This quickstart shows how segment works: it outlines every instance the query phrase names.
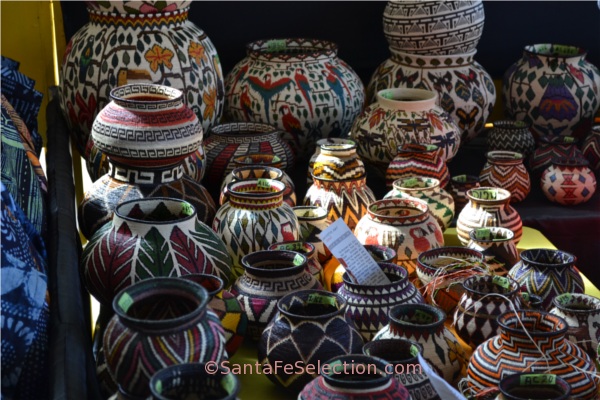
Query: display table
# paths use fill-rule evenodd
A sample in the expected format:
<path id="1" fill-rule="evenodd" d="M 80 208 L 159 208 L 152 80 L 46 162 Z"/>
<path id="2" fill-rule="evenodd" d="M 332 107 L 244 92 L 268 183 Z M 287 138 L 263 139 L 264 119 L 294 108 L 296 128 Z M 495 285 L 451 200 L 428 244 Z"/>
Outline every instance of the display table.
<path id="1" fill-rule="evenodd" d="M 238 366 L 245 368 L 250 373 L 238 375 L 241 386 L 240 399 L 264 399 L 275 400 L 279 399 L 283 400 L 292 398 L 294 396 L 269 380 L 266 375 L 259 373 L 260 369 L 256 367 L 257 359 L 257 344 L 246 339 L 244 343 L 232 358 L 229 365 L 232 369 Z M 541 232 L 535 229 L 527 227 L 523 227 L 523 236 L 521 241 L 518 246 L 519 251 L 536 248 L 556 248 Z M 454 228 L 450 228 L 445 231 L 444 236 L 446 246 L 461 246 Z M 586 293 L 596 297 L 600 297 L 600 291 L 587 277 L 583 276 Z M 457 338 L 460 341 L 468 356 L 472 353 L 472 349 Z M 448 321 L 446 326 L 450 327 L 451 321 Z"/>

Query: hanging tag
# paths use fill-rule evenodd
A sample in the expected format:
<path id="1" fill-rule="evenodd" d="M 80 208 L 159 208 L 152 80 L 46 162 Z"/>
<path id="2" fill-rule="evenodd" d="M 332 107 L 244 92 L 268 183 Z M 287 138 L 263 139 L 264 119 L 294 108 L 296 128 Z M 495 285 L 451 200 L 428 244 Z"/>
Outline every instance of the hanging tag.
<path id="1" fill-rule="evenodd" d="M 307 304 L 311 304 L 330 305 L 337 308 L 337 302 L 335 297 L 318 294 L 314 293 L 309 295 L 307 300 Z"/>
<path id="2" fill-rule="evenodd" d="M 266 46 L 266 51 L 269 52 L 279 52 L 285 50 L 287 47 L 285 39 L 275 39 L 267 41 Z"/>
<path id="3" fill-rule="evenodd" d="M 118 301 L 118 302 L 119 307 L 123 310 L 126 314 L 128 310 L 133 303 L 134 302 L 132 298 L 129 294 L 125 292 L 120 297 Z"/>
<path id="4" fill-rule="evenodd" d="M 552 374 L 525 374 L 520 376 L 520 386 L 529 386 L 550 385 L 556 385 L 556 375 Z"/>

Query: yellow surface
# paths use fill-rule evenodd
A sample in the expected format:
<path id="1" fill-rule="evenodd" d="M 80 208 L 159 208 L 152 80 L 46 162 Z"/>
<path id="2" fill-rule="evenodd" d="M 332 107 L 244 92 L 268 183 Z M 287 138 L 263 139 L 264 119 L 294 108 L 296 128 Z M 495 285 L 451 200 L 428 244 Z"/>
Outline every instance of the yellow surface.
<path id="1" fill-rule="evenodd" d="M 257 399 L 282 400 L 294 398 L 294 395 L 287 392 L 277 386 L 272 382 L 263 374 L 258 374 L 255 365 L 257 361 L 257 343 L 246 340 L 240 349 L 232 358 L 229 365 L 229 369 L 237 365 L 246 366 L 246 371 L 251 373 L 237 375 L 241 385 L 240 399 Z M 556 248 L 542 233 L 537 230 L 523 226 L 523 236 L 521 241 L 518 246 L 519 251 L 527 249 L 538 248 Z M 457 237 L 455 228 L 449 228 L 444 232 L 445 246 L 459 246 L 460 243 Z M 600 292 L 584 275 L 584 280 L 586 293 L 596 297 L 600 297 Z M 471 354 L 471 349 L 463 343 L 463 346 L 467 352 L 467 354 Z"/>

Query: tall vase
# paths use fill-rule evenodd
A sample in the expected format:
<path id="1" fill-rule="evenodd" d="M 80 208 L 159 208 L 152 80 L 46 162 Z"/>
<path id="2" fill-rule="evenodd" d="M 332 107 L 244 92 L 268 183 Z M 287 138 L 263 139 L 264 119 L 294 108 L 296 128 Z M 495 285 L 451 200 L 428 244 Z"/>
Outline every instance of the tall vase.
<path id="1" fill-rule="evenodd" d="M 427 145 L 416 143 L 406 143 L 397 147 L 397 153 L 390 163 L 386 171 L 386 186 L 391 189 L 395 180 L 402 178 L 415 177 L 426 177 L 440 180 L 440 187 L 445 188 L 451 178 L 446 163 L 446 161 L 442 155 L 442 151 L 439 146 L 433 144 Z"/>
<path id="2" fill-rule="evenodd" d="M 384 199 L 395 198 L 416 198 L 424 201 L 428 204 L 430 212 L 434 216 L 440 227 L 444 231 L 449 227 L 454 218 L 454 201 L 451 195 L 441 188 L 439 179 L 417 176 L 400 178 L 393 182 L 393 189 L 384 195 Z"/>
<path id="3" fill-rule="evenodd" d="M 346 301 L 339 295 L 320 290 L 303 290 L 288 294 L 277 302 L 277 315 L 272 319 L 263 332 L 258 347 L 258 359 L 264 371 L 270 367 L 274 371 L 266 376 L 278 385 L 297 393 L 307 384 L 318 376 L 319 372 L 316 368 L 312 371 L 307 369 L 291 374 L 276 366 L 281 365 L 290 365 L 317 366 L 336 356 L 360 353 L 363 345 L 363 339 L 352 323 L 346 316 Z"/>
<path id="4" fill-rule="evenodd" d="M 402 89 L 385 89 L 378 92 L 373 102 L 354 121 L 350 135 L 358 144 L 358 153 L 366 163 L 373 167 L 377 173 L 384 177 L 390 162 L 396 157 L 398 146 L 410 143 L 435 144 L 441 148 L 444 161 L 452 159 L 458 150 L 460 143 L 460 130 L 448 113 L 436 104 L 437 94 L 429 90 L 400 88 Z"/>
<path id="5" fill-rule="evenodd" d="M 357 152 L 357 147 L 355 143 L 330 144 L 326 143 L 320 145 L 320 152 L 314 160 L 312 167 L 312 174 L 321 178 L 328 179 L 340 180 L 360 177 L 366 173 L 364 164 Z"/>
<path id="6" fill-rule="evenodd" d="M 299 222 L 300 228 L 299 239 L 314 245 L 317 253 L 319 262 L 324 266 L 326 262 L 328 262 L 332 256 L 330 251 L 320 238 L 320 233 L 328 227 L 332 223 L 327 218 L 327 210 L 318 206 L 297 206 L 292 208 Z"/>
<path id="7" fill-rule="evenodd" d="M 409 391 L 413 399 L 432 400 L 441 400 L 441 399 L 432 384 L 427 374 L 422 371 L 422 367 L 418 358 L 418 354 L 423 352 L 423 347 L 418 343 L 405 339 L 399 338 L 397 339 L 382 339 L 368 342 L 363 347 L 363 354 L 380 358 L 388 362 L 393 369 L 394 373 L 394 378 Z"/>
<path id="8" fill-rule="evenodd" d="M 496 187 L 508 190 L 511 194 L 511 202 L 516 203 L 525 199 L 531 190 L 531 183 L 529 174 L 523 162 L 524 158 L 522 154 L 517 152 L 500 150 L 489 151 L 486 155 L 487 160 L 479 175 L 481 186 Z"/>
<path id="9" fill-rule="evenodd" d="M 322 366 L 320 376 L 307 384 L 298 396 L 298 400 L 375 400 L 379 399 L 394 400 L 410 400 L 411 396 L 408 390 L 393 378 L 385 361 L 379 358 L 356 354 L 334 357 Z"/>
<path id="10" fill-rule="evenodd" d="M 400 266 L 389 263 L 378 263 L 379 267 L 390 279 L 391 283 L 379 285 L 364 285 L 354 282 L 346 272 L 343 277 L 344 283 L 337 293 L 347 301 L 346 315 L 353 322 L 365 341 L 371 341 L 375 334 L 389 322 L 388 316 L 391 309 L 396 305 L 403 304 L 424 303 L 423 296 L 409 280 L 407 271 Z"/>
<path id="11" fill-rule="evenodd" d="M 228 185 L 229 201 L 225 203 L 219 208 L 213 221 L 212 228 L 223 241 L 233 260 L 233 272 L 235 277 L 240 276 L 243 272 L 241 260 L 244 256 L 259 250 L 265 250 L 272 244 L 276 242 L 298 240 L 299 234 L 299 222 L 292 209 L 289 205 L 283 202 L 283 193 L 285 186 L 282 182 L 266 179 L 233 182 Z"/>
<path id="12" fill-rule="evenodd" d="M 504 107 L 507 117 L 516 120 L 522 120 L 531 125 L 533 133 L 539 138 L 545 136 L 572 136 L 581 138 L 588 133 L 592 125 L 594 117 L 600 106 L 600 70 L 586 60 L 586 50 L 572 46 L 553 44 L 536 44 L 525 46 L 522 57 L 508 68 L 503 77 L 503 89 Z"/>
<path id="13" fill-rule="evenodd" d="M 81 259 L 82 276 L 87 289 L 102 305 L 109 307 L 117 293 L 135 283 L 153 277 L 175 277 L 189 274 L 202 273 L 213 274 L 228 283 L 231 275 L 231 258 L 222 240 L 205 224 L 198 220 L 194 207 L 185 201 L 168 198 L 151 198 L 128 201 L 118 205 L 111 222 L 106 224 L 91 237 L 84 250 Z"/>
<path id="14" fill-rule="evenodd" d="M 356 178 L 337 180 L 324 179 L 313 175 L 313 183 L 307 191 L 304 200 L 304 205 L 319 206 L 327 211 L 327 218 L 331 223 L 338 219 L 342 219 L 351 230 L 354 230 L 359 220 L 366 214 L 368 206 L 375 201 L 375 196 L 372 190 L 367 186 L 366 179 L 366 174 Z"/>
<path id="15" fill-rule="evenodd" d="M 519 310 L 501 314 L 497 320 L 500 327 L 500 334 L 489 339 L 477 347 L 470 360 L 467 371 L 467 380 L 469 389 L 475 395 L 487 389 L 496 387 L 503 378 L 520 372 L 537 373 L 553 373 L 567 381 L 571 385 L 573 398 L 590 399 L 596 398 L 599 384 L 594 363 L 583 350 L 566 339 L 567 323 L 561 318 L 543 311 L 525 310 Z"/>
<path id="16" fill-rule="evenodd" d="M 514 234 L 510 229 L 501 227 L 484 227 L 474 229 L 469 232 L 470 241 L 468 242 L 467 247 L 481 252 L 484 257 L 484 261 L 490 271 L 497 275 L 506 275 L 509 269 L 513 266 L 521 259 L 517 248 L 513 240 Z"/>
<path id="17" fill-rule="evenodd" d="M 549 249 L 529 249 L 521 252 L 521 260 L 510 269 L 509 276 L 518 281 L 521 285 L 525 287 L 529 293 L 535 294 L 541 297 L 543 307 L 546 311 L 551 308 L 553 299 L 557 296 L 563 293 L 584 293 L 584 283 L 581 275 L 575 266 L 576 257 L 570 253 L 559 250 Z"/>
<path id="18" fill-rule="evenodd" d="M 214 217 L 215 205 L 208 192 L 203 186 L 184 174 L 183 159 L 198 149 L 202 141 L 202 129 L 196 116 L 190 108 L 185 105 L 182 91 L 165 86 L 146 84 L 130 84 L 113 89 L 110 94 L 111 102 L 98 113 L 92 128 L 92 138 L 97 147 L 108 156 L 109 172 L 94 183 L 85 194 L 79 206 L 78 219 L 80 230 L 87 239 L 99 228 L 111 219 L 115 208 L 119 203 L 129 200 L 152 197 L 170 197 L 186 200 L 195 207 L 198 217 L 202 222 L 209 223 Z"/>
<path id="19" fill-rule="evenodd" d="M 492 79 L 488 72 L 478 63 L 474 59 L 476 49 L 462 54 L 440 55 L 419 55 L 390 48 L 391 57 L 382 63 L 373 74 L 367 88 L 367 101 L 374 101 L 377 91 L 389 88 L 420 88 L 437 92 L 437 104 L 449 114 L 459 128 L 462 135 L 461 140 L 463 144 L 474 138 L 485 129 L 485 124 L 492 112 L 496 99 L 496 90 Z"/>
<path id="20" fill-rule="evenodd" d="M 468 234 L 472 229 L 484 227 L 504 227 L 510 229 L 514 235 L 513 240 L 516 246 L 522 238 L 522 221 L 520 216 L 516 210 L 510 205 L 510 192 L 504 189 L 492 187 L 482 187 L 470 190 L 466 193 L 469 201 L 458 216 L 456 226 L 457 235 L 462 245 L 467 245 L 470 239 Z"/>
<path id="21" fill-rule="evenodd" d="M 329 137 L 341 137 L 346 135 L 353 121 L 362 110 L 364 103 L 364 87 L 359 77 L 345 62 L 338 58 L 337 45 L 328 41 L 302 38 L 286 39 L 255 40 L 246 46 L 247 56 L 235 65 L 226 77 L 225 90 L 225 116 L 230 120 L 260 122 L 276 126 L 286 132 L 285 138 L 296 150 L 302 159 L 313 153 L 316 140 Z"/>
<path id="22" fill-rule="evenodd" d="M 523 157 L 527 159 L 535 149 L 535 140 L 528 124 L 522 121 L 507 120 L 493 121 L 493 126 L 488 133 L 487 137 L 488 151 L 500 150 L 517 152 L 523 154 Z"/>
<path id="23" fill-rule="evenodd" d="M 231 291 L 243 305 L 248 318 L 248 324 L 247 337 L 253 340 L 258 341 L 267 325 L 275 315 L 277 311 L 277 302 L 287 294 L 303 290 L 322 289 L 321 285 L 306 269 L 307 260 L 305 256 L 296 252 L 287 250 L 262 250 L 253 252 L 245 256 L 242 260 L 244 272 L 232 285 Z"/>
<path id="24" fill-rule="evenodd" d="M 543 192 L 547 199 L 558 204 L 570 206 L 588 202 L 594 194 L 597 188 L 597 183 L 595 174 L 589 167 L 589 162 L 584 158 L 554 158 L 550 166 L 543 171 L 540 183 Z"/>
<path id="25" fill-rule="evenodd" d="M 187 19 L 191 1 L 155 1 L 139 3 L 123 1 L 99 2 L 87 2 L 89 22 L 73 35 L 65 50 L 60 71 L 61 105 L 71 132 L 80 154 L 84 155 L 94 119 L 100 111 L 109 101 L 110 89 L 128 84 L 141 82 L 158 84 L 180 89 L 188 105 L 196 115 L 203 129 L 207 129 L 221 118 L 224 105 L 224 86 L 220 61 L 213 44 L 204 31 Z"/>
<path id="26" fill-rule="evenodd" d="M 441 309 L 427 304 L 403 304 L 392 308 L 389 315 L 389 323 L 375 335 L 374 340 L 402 338 L 419 343 L 423 348 L 422 356 L 428 361 L 440 377 L 452 384 L 456 384 L 466 363 L 466 356 L 460 344 L 452 332 L 445 327 L 446 315 Z"/>
<path id="27" fill-rule="evenodd" d="M 152 278 L 137 283 L 119 292 L 113 302 L 114 316 L 110 319 L 103 337 L 103 346 L 109 371 L 111 375 L 119 385 L 119 390 L 125 398 L 145 398 L 150 395 L 149 382 L 153 374 L 166 367 L 180 363 L 213 361 L 219 363 L 227 358 L 223 329 L 218 318 L 207 306 L 209 300 L 206 290 L 197 283 L 177 278 Z"/>
<path id="28" fill-rule="evenodd" d="M 431 249 L 445 245 L 442 230 L 429 210 L 427 203 L 421 200 L 413 198 L 400 199 L 396 198 L 378 200 L 371 204 L 366 215 L 358 223 L 354 231 L 355 235 L 360 242 L 365 245 L 374 244 L 389 247 L 396 251 L 397 255 L 396 263 L 407 269 L 411 275 L 415 271 L 418 254 Z"/>

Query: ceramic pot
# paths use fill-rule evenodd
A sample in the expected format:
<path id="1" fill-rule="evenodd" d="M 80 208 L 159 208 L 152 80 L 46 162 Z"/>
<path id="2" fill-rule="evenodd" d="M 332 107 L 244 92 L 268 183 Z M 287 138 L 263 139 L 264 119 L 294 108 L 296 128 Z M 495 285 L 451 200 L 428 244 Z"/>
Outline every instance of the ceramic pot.
<path id="1" fill-rule="evenodd" d="M 245 336 L 247 327 L 247 316 L 243 306 L 231 292 L 224 289 L 224 284 L 223 280 L 216 276 L 207 274 L 188 274 L 181 277 L 199 284 L 207 290 L 210 299 L 208 305 L 218 317 L 224 330 L 225 344 L 228 355 L 233 356 L 241 345 Z"/>
<path id="2" fill-rule="evenodd" d="M 314 245 L 316 250 L 319 262 L 323 265 L 332 257 L 330 250 L 326 247 L 320 238 L 320 233 L 332 223 L 327 218 L 327 210 L 318 206 L 297 206 L 292 208 L 299 222 L 300 228 L 299 239 Z"/>
<path id="3" fill-rule="evenodd" d="M 310 185 L 313 183 L 312 178 L 312 174 L 314 166 L 314 162 L 319 155 L 321 151 L 321 145 L 327 144 L 328 145 L 356 145 L 356 142 L 350 139 L 344 138 L 326 138 L 317 140 L 314 153 L 312 155 L 309 159 L 308 165 L 307 176 L 307 184 Z M 364 162 L 363 167 L 364 169 Z"/>
<path id="4" fill-rule="evenodd" d="M 283 201 L 283 193 L 285 186 L 281 181 L 267 179 L 233 182 L 228 185 L 229 201 L 225 203 L 219 208 L 213 221 L 212 228 L 223 241 L 232 258 L 233 264 L 233 273 L 235 277 L 240 276 L 243 271 L 241 261 L 242 257 L 256 251 L 265 250 L 272 244 L 276 242 L 298 240 L 299 236 L 299 223 L 291 207 Z"/>
<path id="5" fill-rule="evenodd" d="M 530 293 L 538 295 L 543 298 L 543 306 L 545 310 L 551 309 L 553 299 L 557 296 L 563 293 L 584 293 L 584 285 L 582 277 L 580 273 L 575 266 L 576 257 L 570 253 L 559 250 L 549 249 L 529 249 L 521 252 L 521 260 L 510 269 L 509 276 L 518 281 Z"/>
<path id="6" fill-rule="evenodd" d="M 580 204 L 589 201 L 596 191 L 597 184 L 594 172 L 589 167 L 589 162 L 584 158 L 555 158 L 547 169 L 542 174 L 540 183 L 542 191 L 549 201 L 569 206 Z"/>
<path id="7" fill-rule="evenodd" d="M 301 290 L 316 289 L 322 289 L 321 284 L 310 274 L 306 270 L 307 260 L 305 256 L 294 251 L 282 250 L 261 250 L 250 253 L 242 258 L 244 273 L 232 284 L 231 291 L 243 305 L 248 318 L 248 324 L 247 337 L 255 341 L 259 340 L 264 329 L 277 312 L 277 302 L 287 294 Z"/>
<path id="8" fill-rule="evenodd" d="M 465 290 L 460 283 L 472 275 L 481 275 L 486 273 L 483 263 L 483 254 L 479 251 L 462 247 L 450 246 L 445 246 L 424 251 L 417 257 L 416 273 L 427 302 L 433 304 L 449 314 L 453 312 Z"/>
<path id="9" fill-rule="evenodd" d="M 598 343 L 600 340 L 600 299 L 590 295 L 578 293 L 564 293 L 553 298 L 553 308 L 550 309 L 550 314 L 557 315 L 565 320 L 569 327 L 567 331 L 567 338 L 571 341 L 579 346 L 594 360 L 598 357 Z"/>
<path id="10" fill-rule="evenodd" d="M 529 168 L 533 177 L 540 177 L 544 170 L 551 165 L 553 159 L 562 157 L 570 159 L 573 158 L 584 158 L 583 154 L 578 146 L 579 140 L 572 137 L 543 137 L 538 141 L 538 145 L 529 159 Z"/>
<path id="11" fill-rule="evenodd" d="M 467 371 L 468 387 L 474 395 L 490 388 L 497 387 L 500 381 L 508 376 L 525 371 L 529 373 L 544 373 L 551 371 L 565 380 L 571 385 L 573 398 L 592 399 L 597 396 L 598 380 L 594 363 L 584 351 L 566 339 L 567 325 L 562 318 L 545 312 L 529 310 L 518 310 L 501 314 L 497 320 L 502 333 L 487 340 L 476 348 L 470 360 Z"/>
<path id="12" fill-rule="evenodd" d="M 458 127 L 461 134 L 460 143 L 466 143 L 474 138 L 485 129 L 485 125 L 492 112 L 496 99 L 496 91 L 492 78 L 484 68 L 474 60 L 476 49 L 462 54 L 442 55 L 417 55 L 410 52 L 399 51 L 390 48 L 391 57 L 387 60 L 380 64 L 370 79 L 367 89 L 367 102 L 375 100 L 377 91 L 389 88 L 419 88 L 433 91 L 437 93 L 436 104 L 448 113 Z"/>
<path id="13" fill-rule="evenodd" d="M 151 395 L 148 399 L 153 400 L 165 400 L 188 399 L 198 398 L 203 399 L 226 400 L 236 400 L 240 389 L 240 384 L 238 378 L 232 373 L 222 368 L 220 368 L 213 373 L 207 372 L 207 363 L 185 363 L 183 364 L 177 364 L 163 369 L 154 374 L 149 384 Z"/>
<path id="14" fill-rule="evenodd" d="M 400 89 L 385 89 L 378 92 L 373 103 L 366 107 L 353 123 L 350 135 L 358 144 L 357 152 L 361 158 L 384 178 L 388 167 L 397 153 L 398 146 L 410 143 L 435 144 L 440 147 L 445 161 L 452 159 L 458 150 L 460 143 L 460 130 L 448 113 L 436 104 L 437 94 L 431 90 L 398 88 Z"/>
<path id="15" fill-rule="evenodd" d="M 455 384 L 461 376 L 461 371 L 466 362 L 466 356 L 459 342 L 449 329 L 445 327 L 446 315 L 441 309 L 425 304 L 403 304 L 392 308 L 389 314 L 389 323 L 374 336 L 373 341 L 388 339 L 402 338 L 419 343 L 423 348 L 422 356 L 427 360 L 438 375 L 450 383 Z"/>
<path id="16" fill-rule="evenodd" d="M 411 396 L 408 390 L 397 381 L 386 370 L 386 362 L 378 358 L 356 354 L 334 357 L 322 366 L 321 375 L 307 384 L 298 396 L 298 400 L 374 400 L 378 399 L 401 400 L 409 400 Z"/>
<path id="17" fill-rule="evenodd" d="M 504 227 L 510 229 L 514 235 L 513 240 L 516 246 L 522 237 L 522 222 L 519 214 L 510 204 L 511 195 L 509 191 L 499 188 L 482 186 L 482 187 L 471 189 L 466 193 L 469 201 L 458 216 L 456 226 L 457 235 L 462 245 L 467 245 L 470 239 L 469 233 L 472 229 L 484 227 Z"/>
<path id="18" fill-rule="evenodd" d="M 395 180 L 402 178 L 417 177 L 426 177 L 440 180 L 440 187 L 445 188 L 451 178 L 445 161 L 442 155 L 440 147 L 432 144 L 428 145 L 424 145 L 416 143 L 406 143 L 398 147 L 396 155 L 390 163 L 386 172 L 386 186 L 391 189 Z"/>
<path id="19" fill-rule="evenodd" d="M 358 222 L 367 212 L 367 208 L 376 199 L 374 193 L 366 184 L 366 174 L 360 177 L 341 180 L 331 180 L 318 177 L 313 175 L 313 183 L 307 190 L 304 200 L 304 205 L 317 206 L 327 210 L 327 219 L 332 223 L 340 217 L 346 224 L 353 231 Z"/>
<path id="20" fill-rule="evenodd" d="M 589 133 L 585 139 L 582 147 L 582 151 L 585 157 L 590 163 L 590 167 L 593 171 L 598 172 L 600 171 L 600 125 L 594 125 Z"/>
<path id="21" fill-rule="evenodd" d="M 385 339 L 377 340 L 366 343 L 363 347 L 363 354 L 376 357 L 383 359 L 389 363 L 388 371 L 393 369 L 394 378 L 410 392 L 412 399 L 421 399 L 426 400 L 441 399 L 431 383 L 427 374 L 423 372 L 418 358 L 418 354 L 423 352 L 423 347 L 418 343 L 404 339 L 399 338 L 397 339 Z"/>
<path id="22" fill-rule="evenodd" d="M 516 203 L 525 199 L 531 190 L 531 183 L 528 171 L 523 163 L 524 156 L 520 153 L 510 151 L 497 150 L 486 153 L 487 160 L 479 175 L 481 186 L 495 187 L 508 190 L 511 194 L 511 203 Z"/>
<path id="23" fill-rule="evenodd" d="M 507 376 L 499 381 L 498 389 L 499 393 L 495 400 L 532 400 L 536 399 L 557 400 L 566 400 L 571 399 L 571 388 L 567 381 L 560 377 L 549 373 L 542 374 L 520 373 Z"/>
<path id="24" fill-rule="evenodd" d="M 339 289 L 338 294 L 347 301 L 346 316 L 353 321 L 357 329 L 366 341 L 373 339 L 374 335 L 389 322 L 388 316 L 391 309 L 396 305 L 403 304 L 424 303 L 423 297 L 413 284 L 409 281 L 407 271 L 400 266 L 388 263 L 377 263 L 383 272 L 390 278 L 391 283 L 382 285 L 364 285 L 355 283 L 346 272 L 343 276 L 344 285 Z"/>
<path id="25" fill-rule="evenodd" d="M 487 139 L 488 151 L 500 150 L 517 152 L 522 154 L 524 158 L 528 158 L 532 154 L 535 149 L 535 140 L 528 124 L 522 121 L 503 120 L 493 122 L 493 127 L 488 131 Z"/>
<path id="26" fill-rule="evenodd" d="M 346 316 L 346 301 L 339 295 L 320 290 L 303 290 L 288 294 L 277 302 L 277 313 L 263 332 L 258 347 L 258 359 L 264 371 L 270 367 L 274 372 L 266 376 L 278 385 L 297 393 L 320 373 L 316 369 L 300 371 L 290 374 L 275 366 L 282 365 L 291 365 L 316 366 L 338 356 L 360 353 L 363 345 L 363 339 L 352 323 Z"/>
<path id="27" fill-rule="evenodd" d="M 522 57 L 508 68 L 503 77 L 503 96 L 505 113 L 509 119 L 522 120 L 531 125 L 532 130 L 536 138 L 555 135 L 582 137 L 589 132 L 596 114 L 600 106 L 600 73 L 597 68 L 586 60 L 586 50 L 577 47 L 555 44 L 536 44 L 525 46 Z"/>
<path id="28" fill-rule="evenodd" d="M 485 16 L 483 2 L 479 0 L 471 1 L 448 1 L 444 2 L 428 1 L 394 0 L 396 1 L 388 1 L 383 13 L 383 30 L 390 47 L 399 50 L 414 54 L 435 55 L 465 53 L 475 50 L 482 34 Z"/>
<path id="29" fill-rule="evenodd" d="M 509 269 L 519 261 L 520 257 L 516 246 L 513 240 L 514 234 L 510 229 L 499 227 L 492 227 L 488 228 L 477 228 L 470 231 L 469 236 L 470 240 L 466 247 L 479 251 L 483 254 L 485 263 L 490 271 L 497 275 L 506 275 Z"/>
<path id="30" fill-rule="evenodd" d="M 129 200 L 152 197 L 171 197 L 186 200 L 195 207 L 200 220 L 206 224 L 213 220 L 216 206 L 205 188 L 185 174 L 183 164 L 185 158 L 196 151 L 202 143 L 202 129 L 194 112 L 184 104 L 183 92 L 166 86 L 146 84 L 131 84 L 114 88 L 110 93 L 111 102 L 100 111 L 94 121 L 91 136 L 97 148 L 108 156 L 109 172 L 94 183 L 85 194 L 78 211 L 78 222 L 82 233 L 88 240 L 96 230 L 111 219 L 115 208 L 119 203 Z"/>
<path id="31" fill-rule="evenodd" d="M 207 306 L 209 299 L 206 289 L 191 281 L 175 278 L 150 278 L 122 290 L 114 299 L 113 304 L 114 316 L 110 319 L 103 337 L 103 346 L 109 371 L 111 375 L 119 385 L 119 390 L 125 398 L 134 397 L 146 398 L 150 393 L 149 382 L 153 374 L 164 368 L 178 363 L 215 361 L 220 362 L 227 358 L 223 329 L 218 318 Z"/>
<path id="32" fill-rule="evenodd" d="M 450 183 L 447 187 L 447 190 L 453 198 L 455 206 L 455 215 L 458 216 L 469 200 L 467 196 L 467 191 L 474 188 L 480 187 L 479 177 L 472 175 L 458 175 L 450 178 Z"/>
<path id="33" fill-rule="evenodd" d="M 506 312 L 521 309 L 522 304 L 519 284 L 512 279 L 495 275 L 487 275 L 483 276 L 472 276 L 461 283 L 465 291 L 459 301 L 454 314 L 454 325 L 457 336 L 474 349 L 483 342 L 500 333 L 500 328 L 496 320 L 498 316 Z"/>
<path id="34" fill-rule="evenodd" d="M 323 138 L 344 136 L 350 129 L 352 122 L 362 110 L 364 103 L 364 87 L 358 75 L 343 61 L 337 57 L 337 45 L 329 41 L 300 38 L 288 38 L 253 41 L 246 46 L 247 56 L 235 65 L 226 77 L 225 88 L 225 115 L 229 120 L 260 122 L 273 125 L 286 132 L 284 137 L 297 151 L 299 156 L 303 158 L 313 153 L 316 140 Z"/>
<path id="35" fill-rule="evenodd" d="M 353 233 L 362 244 L 375 244 L 389 247 L 396 251 L 397 255 L 396 263 L 406 268 L 410 273 L 414 272 L 419 254 L 430 249 L 445 245 L 442 230 L 429 210 L 428 206 L 424 201 L 413 198 L 400 199 L 396 198 L 378 200 L 371 204 L 366 215 L 360 220 Z"/>
<path id="36" fill-rule="evenodd" d="M 312 165 L 312 170 L 311 174 L 324 179 L 341 180 L 360 177 L 366 173 L 364 164 L 357 153 L 357 147 L 355 143 L 336 143 L 330 144 L 320 144 L 320 150 Z"/>
<path id="37" fill-rule="evenodd" d="M 323 268 L 318 259 L 315 246 L 310 243 L 300 240 L 296 241 L 292 241 L 273 243 L 267 250 L 288 250 L 297 252 L 304 255 L 307 259 L 307 272 L 314 276 L 316 280 L 323 284 Z"/>
<path id="38" fill-rule="evenodd" d="M 220 205 L 223 205 L 228 200 L 227 185 L 232 182 L 248 180 L 268 179 L 275 180 L 282 182 L 285 186 L 283 193 L 283 201 L 291 207 L 295 207 L 296 205 L 297 199 L 295 191 L 295 186 L 289 175 L 282 170 L 278 168 L 261 165 L 250 165 L 242 167 L 238 167 L 225 176 L 221 184 L 221 194 L 219 200 Z"/>
<path id="39" fill-rule="evenodd" d="M 227 283 L 231 276 L 232 260 L 222 240 L 206 225 L 198 220 L 195 208 L 185 201 L 169 198 L 151 198 L 128 201 L 117 206 L 112 221 L 106 224 L 95 233 L 85 247 L 80 262 L 84 284 L 89 292 L 103 305 L 109 307 L 117 293 L 135 283 L 153 277 L 174 277 L 197 273 L 205 273 L 217 276 Z"/>
<path id="40" fill-rule="evenodd" d="M 67 45 L 60 70 L 61 105 L 71 133 L 81 155 L 86 155 L 85 150 L 95 117 L 109 102 L 109 92 L 115 87 L 141 82 L 161 84 L 181 90 L 190 108 L 197 117 L 203 129 L 207 129 L 221 118 L 224 104 L 224 87 L 221 65 L 215 47 L 204 31 L 187 19 L 191 1 L 173 1 L 136 4 L 126 1 L 88 3 L 89 22 L 75 33 Z"/>
<path id="41" fill-rule="evenodd" d="M 397 179 L 393 184 L 393 189 L 384 195 L 384 199 L 395 198 L 416 198 L 426 202 L 432 215 L 434 216 L 443 232 L 449 227 L 454 217 L 454 201 L 451 195 L 441 188 L 439 179 L 417 176 L 403 178 Z"/>
<path id="42" fill-rule="evenodd" d="M 278 168 L 289 172 L 295 163 L 295 156 L 294 152 L 287 142 L 280 137 L 284 133 L 271 125 L 253 122 L 230 122 L 214 126 L 208 131 L 204 146 L 207 156 L 206 184 L 212 186 L 219 186 L 224 178 L 234 169 L 233 159 L 247 154 L 258 153 L 270 153 L 279 157 L 282 165 Z"/>

